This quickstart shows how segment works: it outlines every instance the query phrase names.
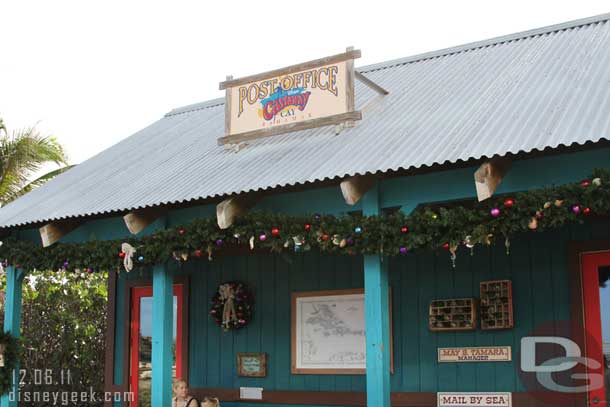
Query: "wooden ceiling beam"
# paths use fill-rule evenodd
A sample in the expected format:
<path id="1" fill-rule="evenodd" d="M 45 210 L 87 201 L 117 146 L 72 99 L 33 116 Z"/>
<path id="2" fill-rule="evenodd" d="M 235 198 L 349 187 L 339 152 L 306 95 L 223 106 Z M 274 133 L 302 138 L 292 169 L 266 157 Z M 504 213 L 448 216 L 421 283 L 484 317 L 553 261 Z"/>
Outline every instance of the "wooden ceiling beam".
<path id="1" fill-rule="evenodd" d="M 139 233 L 156 220 L 161 217 L 166 213 L 167 209 L 163 208 L 153 207 L 155 208 L 148 208 L 140 209 L 130 212 L 123 216 L 124 221 L 129 231 L 134 235 Z"/>
<path id="2" fill-rule="evenodd" d="M 340 187 L 345 201 L 348 205 L 355 205 L 364 195 L 376 182 L 376 177 L 372 175 L 365 175 L 363 176 L 355 176 L 349 177 L 344 180 L 340 183 Z"/>
<path id="3" fill-rule="evenodd" d="M 39 228 L 39 232 L 41 237 L 43 247 L 48 247 L 60 240 L 64 236 L 82 224 L 82 221 L 74 220 L 63 220 L 49 223 Z"/>
<path id="4" fill-rule="evenodd" d="M 511 160 L 504 158 L 494 158 L 486 162 L 485 162 L 475 171 L 474 176 L 475 183 L 478 201 L 482 201 L 491 197 L 501 182 L 511 165 Z"/>
<path id="5" fill-rule="evenodd" d="M 227 229 L 234 223 L 237 218 L 243 215 L 257 203 L 260 199 L 259 195 L 247 194 L 247 195 L 231 197 L 219 203 L 216 208 L 218 226 L 222 229 Z"/>

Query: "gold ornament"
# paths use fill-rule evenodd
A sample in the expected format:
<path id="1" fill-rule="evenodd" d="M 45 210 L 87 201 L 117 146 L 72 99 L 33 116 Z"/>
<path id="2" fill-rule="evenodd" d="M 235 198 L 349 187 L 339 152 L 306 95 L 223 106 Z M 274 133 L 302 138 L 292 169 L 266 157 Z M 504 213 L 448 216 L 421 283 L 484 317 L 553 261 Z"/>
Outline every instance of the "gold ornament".
<path id="1" fill-rule="evenodd" d="M 532 217 L 528 224 L 528 228 L 531 230 L 536 230 L 538 226 L 538 222 L 536 218 L 537 217 Z"/>
<path id="2" fill-rule="evenodd" d="M 339 246 L 342 248 L 343 248 L 347 245 L 347 241 L 346 239 L 342 239 L 340 242 Z"/>
<path id="3" fill-rule="evenodd" d="M 592 184 L 596 186 L 600 186 L 601 184 L 601 179 L 599 178 L 595 178 L 591 181 L 592 183 Z"/>
<path id="4" fill-rule="evenodd" d="M 473 241 L 472 243 L 472 237 L 469 235 L 467 235 L 464 240 L 464 243 L 466 247 L 472 249 L 474 246 L 475 245 Z"/>
<path id="5" fill-rule="evenodd" d="M 556 201 L 555 199 L 554 205 L 557 207 L 561 207 L 563 204 L 563 200 L 561 200 L 557 199 Z"/>
<path id="6" fill-rule="evenodd" d="M 552 202 L 545 202 L 544 207 L 544 209 L 546 209 L 550 208 L 552 204 L 550 203 Z"/>

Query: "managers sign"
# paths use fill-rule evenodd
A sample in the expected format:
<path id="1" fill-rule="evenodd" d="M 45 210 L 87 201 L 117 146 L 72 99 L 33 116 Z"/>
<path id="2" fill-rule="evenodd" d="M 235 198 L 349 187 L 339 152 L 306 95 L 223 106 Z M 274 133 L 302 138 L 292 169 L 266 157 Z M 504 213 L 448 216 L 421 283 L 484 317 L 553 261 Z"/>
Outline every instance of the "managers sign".
<path id="1" fill-rule="evenodd" d="M 509 346 L 492 346 L 490 347 L 474 347 L 452 348 L 438 348 L 438 362 L 506 362 L 512 360 L 511 347 Z"/>
<path id="2" fill-rule="evenodd" d="M 345 53 L 273 71 L 239 79 L 230 79 L 220 84 L 220 88 L 226 90 L 225 120 L 225 136 L 219 139 L 219 144 L 233 143 L 276 134 L 356 120 L 360 119 L 360 113 L 354 111 L 354 73 L 353 60 L 361 55 L 359 51 L 349 50 Z"/>

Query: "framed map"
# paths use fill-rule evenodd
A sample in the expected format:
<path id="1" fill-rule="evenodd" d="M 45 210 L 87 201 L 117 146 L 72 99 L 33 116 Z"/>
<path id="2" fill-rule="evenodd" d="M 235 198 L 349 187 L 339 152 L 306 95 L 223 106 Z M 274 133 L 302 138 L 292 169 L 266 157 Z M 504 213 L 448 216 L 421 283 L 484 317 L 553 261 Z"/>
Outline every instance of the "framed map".
<path id="1" fill-rule="evenodd" d="M 364 289 L 358 289 L 346 290 L 292 293 L 292 374 L 366 374 L 366 342 L 364 298 Z M 390 339 L 390 359 L 393 359 L 392 355 L 393 347 Z M 392 318 L 390 300 L 390 326 Z M 392 333 L 390 327 L 390 338 Z"/>

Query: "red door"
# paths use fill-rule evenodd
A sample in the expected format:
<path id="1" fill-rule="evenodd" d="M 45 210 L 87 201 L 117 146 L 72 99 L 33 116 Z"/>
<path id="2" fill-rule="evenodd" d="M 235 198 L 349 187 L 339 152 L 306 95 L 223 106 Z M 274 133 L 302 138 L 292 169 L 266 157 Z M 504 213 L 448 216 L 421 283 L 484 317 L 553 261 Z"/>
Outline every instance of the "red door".
<path id="1" fill-rule="evenodd" d="M 581 263 L 585 313 L 586 343 L 586 357 L 598 362 L 594 367 L 588 366 L 589 383 L 595 383 L 594 374 L 600 386 L 592 386 L 588 395 L 589 406 L 606 406 L 609 399 L 610 386 L 609 382 L 610 341 L 610 274 L 608 266 L 610 266 L 610 252 L 583 254 Z"/>
<path id="2" fill-rule="evenodd" d="M 130 364 L 130 388 L 134 395 L 132 406 L 145 407 L 151 407 L 151 393 L 152 371 L 151 354 L 152 346 L 151 342 L 152 336 L 152 286 L 131 288 L 131 303 Z M 182 319 L 183 285 L 174 285 L 173 292 L 174 299 L 173 304 L 174 322 L 173 327 L 174 349 L 173 362 L 173 378 L 183 377 L 182 358 Z"/>

